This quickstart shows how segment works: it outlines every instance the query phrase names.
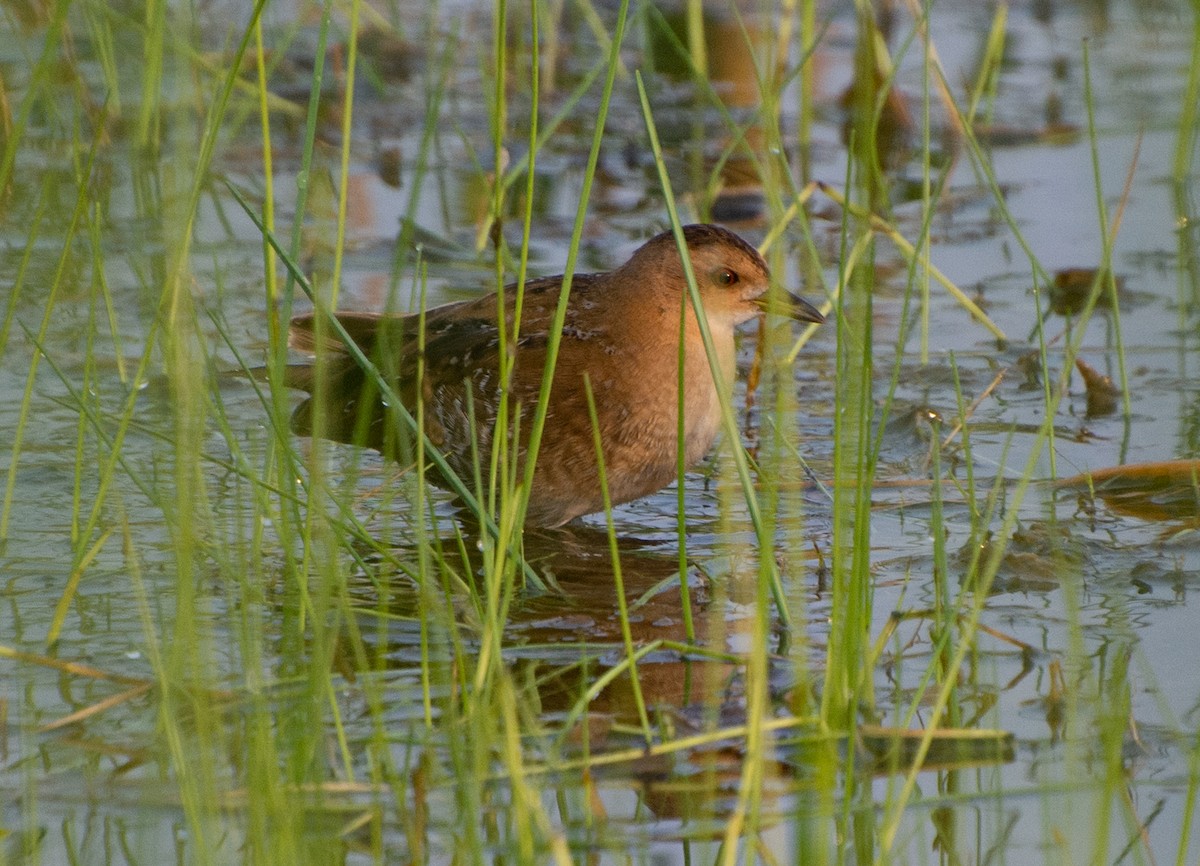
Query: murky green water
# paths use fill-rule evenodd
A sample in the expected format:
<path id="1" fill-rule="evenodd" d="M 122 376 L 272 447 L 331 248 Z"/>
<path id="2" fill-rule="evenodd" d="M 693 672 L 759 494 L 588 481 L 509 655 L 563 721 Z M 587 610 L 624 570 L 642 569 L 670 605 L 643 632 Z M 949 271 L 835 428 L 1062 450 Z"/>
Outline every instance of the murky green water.
<path id="1" fill-rule="evenodd" d="M 252 86 L 232 98 L 181 282 L 198 310 L 192 371 L 208 388 L 184 393 L 161 349 L 138 378 L 143 348 L 171 318 L 160 291 L 173 277 L 206 107 L 217 98 L 217 70 L 245 27 L 241 6 L 171 10 L 156 137 L 139 146 L 144 58 L 141 6 L 76 4 L 55 36 L 52 10 L 6 6 L 0 54 L 14 169 L 0 204 L 0 469 L 11 484 L 0 556 L 0 798 L 0 862 L 264 862 L 283 856 L 250 845 L 256 760 L 238 753 L 263 718 L 284 743 L 292 730 L 321 729 L 317 754 L 278 756 L 291 780 L 345 782 L 274 811 L 302 825 L 312 863 L 460 859 L 470 801 L 507 815 L 519 799 L 502 763 L 469 802 L 453 769 L 455 733 L 428 734 L 422 675 L 440 701 L 454 654 L 423 629 L 412 511 L 390 467 L 344 448 L 327 458 L 332 477 L 349 477 L 351 510 L 391 556 L 360 546 L 291 550 L 254 503 L 280 494 L 247 480 L 272 448 L 263 405 L 251 384 L 229 372 L 264 358 L 267 322 L 262 239 L 225 184 L 261 205 L 266 181 Z M 1200 674 L 1195 591 L 1200 568 L 1195 499 L 1168 515 L 1124 509 L 1041 482 L 1019 491 L 1074 322 L 1046 317 L 1044 367 L 1035 331 L 1056 271 L 1102 264 L 1096 176 L 1109 219 L 1121 216 L 1110 259 L 1121 284 L 1120 318 L 1100 311 L 1082 331 L 1080 358 L 1121 383 L 1120 344 L 1129 409 L 1092 415 L 1078 375 L 1055 417 L 1054 461 L 1043 451 L 1032 474 L 1041 480 L 1124 464 L 1200 458 L 1196 129 L 1182 178 L 1173 173 L 1197 11 L 1183 3 L 1036 3 L 1009 8 L 1003 61 L 979 129 L 1011 226 L 982 172 L 949 137 L 945 109 L 932 94 L 932 161 L 953 166 L 930 224 L 930 262 L 985 310 L 1008 338 L 1000 342 L 934 283 L 925 338 L 917 326 L 897 345 L 910 303 L 905 258 L 884 238 L 877 243 L 871 339 L 882 442 L 871 512 L 872 642 L 885 634 L 864 719 L 918 729 L 936 637 L 929 612 L 968 569 L 973 502 L 1018 520 L 958 683 L 958 724 L 1013 733 L 1013 760 L 927 768 L 893 841 L 857 827 L 894 794 L 899 774 L 821 776 L 803 740 L 772 748 L 757 845 L 778 862 L 1034 862 L 1194 862 Z M 366 46 L 356 93 L 343 263 L 335 264 L 340 133 L 335 90 L 318 129 L 300 261 L 319 281 L 339 269 L 343 308 L 413 307 L 418 244 L 430 303 L 475 296 L 493 287 L 491 248 L 477 242 L 490 191 L 488 8 L 399 9 L 406 47 Z M 559 773 L 533 793 L 576 859 L 716 862 L 743 763 L 736 740 L 614 763 L 586 781 Z M 798 628 L 773 627 L 769 680 L 774 711 L 801 710 L 810 685 L 819 700 L 832 605 L 823 565 L 830 552 L 838 341 L 858 338 L 830 322 L 784 371 L 789 440 L 811 467 L 763 456 L 783 491 L 775 554 Z M 585 686 L 624 657 L 602 516 L 529 542 L 526 556 L 565 591 L 516 596 L 503 637 L 504 658 L 540 706 L 528 726 L 560 724 Z M 674 71 L 670 53 L 648 36 L 655 16 L 639 8 L 622 56 L 628 70 L 643 69 L 674 185 L 689 219 L 725 212 L 748 239 L 763 240 L 771 189 L 732 159 L 715 203 L 708 185 L 729 136 L 713 101 Z M 699 640 L 716 650 L 748 651 L 757 574 L 745 507 L 717 457 L 687 479 L 687 580 L 698 606 Z M 595 87 L 572 105 L 568 97 L 604 57 L 584 14 L 564 8 L 541 123 L 566 116 L 537 158 L 530 267 L 539 275 L 562 271 L 597 108 Z M 667 221 L 631 75 L 618 75 L 578 270 L 613 268 Z M 616 511 L 635 643 L 684 640 L 674 486 Z M 811 149 L 798 148 L 801 89 L 792 79 L 782 97 L 784 144 L 797 179 L 845 184 L 842 94 L 852 81 L 856 33 L 853 9 L 822 6 Z M 641 663 L 641 687 L 674 736 L 744 717 L 741 666 L 689 659 L 664 646 Z M 272 91 L 296 101 L 272 115 L 272 173 L 281 226 L 290 226 L 300 168 L 315 12 L 269 7 L 266 44 L 292 47 L 271 72 Z M 707 4 L 716 91 L 739 120 L 754 110 L 745 39 L 762 51 L 780 32 L 776 18 L 749 17 L 746 31 L 717 3 Z M 957 99 L 975 78 L 995 9 L 947 2 L 931 12 L 931 37 Z M 619 679 L 592 700 L 587 718 L 594 752 L 639 748 L 629 680 Z M 890 163 L 893 225 L 910 241 L 922 235 L 920 137 L 914 131 Z M 820 266 L 803 290 L 814 301 L 838 283 L 844 212 L 818 190 L 807 207 Z M 195 653 L 207 668 L 194 706 L 183 682 L 171 711 L 197 739 L 173 743 L 159 688 L 138 691 L 175 652 Z M 288 575 L 302 555 L 345 562 L 348 602 L 298 600 Z M 338 640 L 307 635 L 302 619 L 352 609 L 369 664 Z M 771 369 L 745 420 L 746 442 L 771 444 L 775 393 Z M 913 41 L 896 77 L 912 118 L 922 117 L 922 57 Z M 519 843 L 483 818 L 481 859 L 522 859 Z M 951 434 L 962 401 L 970 420 L 936 457 L 959 484 L 931 493 L 932 443 Z M 196 819 L 179 765 L 211 796 L 217 818 Z M 799 287 L 805 252 L 793 229 L 780 282 Z M 515 183 L 503 231 L 518 245 L 524 177 Z M 304 692 L 307 664 L 335 671 L 328 695 Z M 1098 170 L 1093 169 L 1083 57 L 1087 45 Z M 456 612 L 471 654 L 485 651 L 466 609 Z M 199 515 L 196 538 L 181 540 L 177 519 L 189 508 Z M 897 9 L 893 51 L 913 34 L 911 18 Z M 528 88 L 512 85 L 511 116 L 526 117 Z M 78 180 L 95 140 L 95 163 L 83 198 Z M 512 162 L 527 150 L 521 130 L 508 141 Z M 771 342 L 784 354 L 795 335 L 778 329 Z M 895 364 L 899 372 L 886 422 L 882 414 Z M 750 327 L 741 354 L 749 368 L 756 344 Z M 939 508 L 946 531 L 935 543 L 930 527 Z M 1047 274 L 1036 275 L 1016 232 Z"/>

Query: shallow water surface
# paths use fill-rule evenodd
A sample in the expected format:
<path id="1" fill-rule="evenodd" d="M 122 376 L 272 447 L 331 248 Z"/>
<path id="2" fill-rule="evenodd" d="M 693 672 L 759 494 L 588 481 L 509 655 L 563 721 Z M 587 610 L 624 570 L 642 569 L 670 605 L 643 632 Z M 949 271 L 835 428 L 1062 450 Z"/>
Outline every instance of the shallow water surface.
<path id="1" fill-rule="evenodd" d="M 803 862 L 1194 862 L 1200 677 L 1196 657 L 1199 492 L 1186 470 L 1147 494 L 1146 474 L 1120 473 L 1134 491 L 1108 497 L 1083 475 L 1120 466 L 1200 459 L 1196 134 L 1184 89 L 1197 66 L 1194 9 L 1183 2 L 1063 3 L 935 4 L 927 31 L 953 97 L 965 112 L 998 21 L 1005 45 L 980 91 L 973 153 L 925 70 L 922 30 L 898 7 L 886 39 L 899 65 L 871 156 L 886 173 L 872 188 L 851 112 L 865 32 L 850 6 L 817 4 L 817 46 L 802 78 L 799 24 L 773 9 L 740 18 L 722 3 L 704 5 L 709 78 L 688 75 L 686 15 L 645 5 L 632 11 L 579 249 L 579 272 L 613 268 L 669 220 L 632 73 L 641 72 L 683 221 L 722 220 L 767 251 L 779 280 L 817 303 L 845 301 L 795 352 L 802 329 L 776 321 L 745 327 L 736 407 L 767 529 L 757 534 L 727 444 L 685 478 L 682 521 L 676 486 L 614 510 L 612 542 L 604 514 L 524 537 L 525 587 L 490 582 L 495 553 L 449 501 L 370 453 L 300 441 L 280 429 L 290 404 L 236 371 L 264 362 L 272 317 L 307 305 L 232 192 L 275 217 L 277 236 L 312 282 L 347 309 L 410 309 L 493 291 L 499 238 L 513 278 L 528 203 L 530 274 L 557 274 L 566 266 L 617 8 L 611 4 L 544 11 L 539 127 L 550 132 L 528 175 L 529 11 L 511 20 L 501 174 L 512 183 L 495 223 L 493 11 L 470 4 L 363 14 L 352 123 L 343 129 L 347 19 L 337 12 L 311 155 L 304 142 L 321 10 L 270 5 L 263 30 L 271 105 L 270 151 L 264 147 L 252 50 L 228 95 L 208 172 L 194 176 L 248 12 L 235 3 L 168 9 L 165 32 L 133 5 L 79 3 L 64 13 L 30 4 L 5 11 L 0 56 L 10 171 L 0 175 L 0 468 L 7 483 L 0 537 L 0 774 L 0 862 L 455 862 L 465 860 L 715 862 L 729 856 Z M 841 208 L 848 175 L 854 203 L 871 206 L 909 244 L 928 234 L 928 261 L 1004 334 L 988 330 L 896 243 Z M 979 740 L 934 748 L 918 773 L 872 744 L 935 725 Z M 1090 318 L 1061 295 L 1106 264 L 1099 201 L 1110 224 L 1116 311 L 1103 295 Z M 779 60 L 778 125 L 759 116 L 767 57 Z M 878 449 L 860 485 L 846 474 L 862 434 Z M 1115 392 L 1090 404 L 1074 350 Z M 853 401 L 863 356 L 871 360 L 864 412 Z M 866 641 L 847 674 L 839 653 L 859 637 Z"/>

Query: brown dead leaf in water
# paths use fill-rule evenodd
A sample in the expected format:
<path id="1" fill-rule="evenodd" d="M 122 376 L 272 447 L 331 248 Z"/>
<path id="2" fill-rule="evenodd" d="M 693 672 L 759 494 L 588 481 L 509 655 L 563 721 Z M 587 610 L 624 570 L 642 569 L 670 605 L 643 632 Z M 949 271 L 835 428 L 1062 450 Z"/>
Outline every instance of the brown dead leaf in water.
<path id="1" fill-rule="evenodd" d="M 968 728 L 944 728 L 932 730 L 913 730 L 902 728 L 863 725 L 857 729 L 857 743 L 873 761 L 875 770 L 892 772 L 911 768 L 919 759 L 921 769 L 927 770 L 990 765 L 1014 761 L 1014 735 L 1009 731 Z"/>
<path id="2" fill-rule="evenodd" d="M 1083 380 L 1085 386 L 1087 402 L 1086 414 L 1088 418 L 1094 418 L 1112 414 L 1117 408 L 1117 399 L 1121 393 L 1114 383 L 1112 378 L 1101 373 L 1078 357 L 1074 363 Z"/>
<path id="3" fill-rule="evenodd" d="M 1076 573 L 1087 565 L 1087 551 L 1081 540 L 1068 524 L 1033 521 L 1017 529 L 1005 543 L 998 571 L 990 588 L 990 592 L 1048 592 L 1060 586 L 1064 573 Z M 966 570 L 973 562 L 984 561 L 993 555 L 993 545 L 998 541 L 989 535 L 981 539 L 969 541 L 956 553 L 956 562 Z"/>
<path id="4" fill-rule="evenodd" d="M 1060 480 L 1055 486 L 1061 489 L 1073 489 L 1084 495 L 1094 495 L 1100 498 L 1112 512 L 1150 521 L 1167 521 L 1182 520 L 1194 523 L 1200 522 L 1200 460 L 1178 460 L 1150 463 L 1124 465 L 1097 470 Z"/>
<path id="5" fill-rule="evenodd" d="M 974 127 L 975 136 L 979 142 L 994 147 L 1020 147 L 1038 145 L 1062 146 L 1075 143 L 1081 136 L 1080 128 L 1075 124 L 1060 122 L 1052 122 L 1040 127 L 1034 127 L 1013 125 L 976 123 Z"/>
<path id="6" fill-rule="evenodd" d="M 1112 310 L 1112 297 L 1106 289 L 1110 279 L 1114 279 L 1118 296 L 1123 292 L 1125 281 L 1123 276 L 1110 277 L 1108 271 L 1090 267 L 1069 267 L 1055 271 L 1053 284 L 1049 288 L 1050 310 L 1058 315 L 1071 316 L 1080 314 L 1095 294 L 1095 309 Z"/>

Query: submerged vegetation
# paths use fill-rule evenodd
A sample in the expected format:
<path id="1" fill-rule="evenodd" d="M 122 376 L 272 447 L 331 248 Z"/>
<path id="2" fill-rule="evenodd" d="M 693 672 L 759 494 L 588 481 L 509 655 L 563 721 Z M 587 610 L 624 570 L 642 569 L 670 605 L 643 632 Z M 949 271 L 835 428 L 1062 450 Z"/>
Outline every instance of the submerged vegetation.
<path id="1" fill-rule="evenodd" d="M 1197 252 L 1200 11 L 1194 3 L 882 4 L 596 3 L 201 5 L 66 0 L 8 3 L 0 13 L 0 476 L 0 610 L 0 863 L 633 861 L 810 863 L 1195 862 L 1200 775 L 1200 680 L 1190 664 L 1200 516 L 1200 257 Z M 500 406 L 494 435 L 446 494 L 427 482 L 448 467 L 420 436 L 401 467 L 365 450 L 294 436 L 285 377 L 291 316 L 340 309 L 408 311 L 521 286 L 537 275 L 610 270 L 655 232 L 698 220 L 728 224 L 759 247 L 778 280 L 829 311 L 820 330 L 770 318 L 746 329 L 739 356 L 746 384 L 722 403 L 723 445 L 670 489 L 551 531 L 522 527 L 530 472 L 502 433 L 528 423 L 539 437 L 547 406 Z"/>

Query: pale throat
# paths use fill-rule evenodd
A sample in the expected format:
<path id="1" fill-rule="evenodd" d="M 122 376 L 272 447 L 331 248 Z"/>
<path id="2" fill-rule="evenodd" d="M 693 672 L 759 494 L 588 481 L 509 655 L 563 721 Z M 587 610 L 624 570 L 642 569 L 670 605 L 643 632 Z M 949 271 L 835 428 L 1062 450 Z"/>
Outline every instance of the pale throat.
<path id="1" fill-rule="evenodd" d="M 701 459 L 711 447 L 721 428 L 721 408 L 718 390 L 706 351 L 698 329 L 693 321 L 689 321 L 684 358 L 684 393 L 683 398 L 685 418 L 685 459 L 689 466 Z M 727 393 L 731 390 L 736 372 L 736 349 L 732 327 L 727 323 L 715 321 L 710 317 L 711 332 L 719 373 Z"/>

